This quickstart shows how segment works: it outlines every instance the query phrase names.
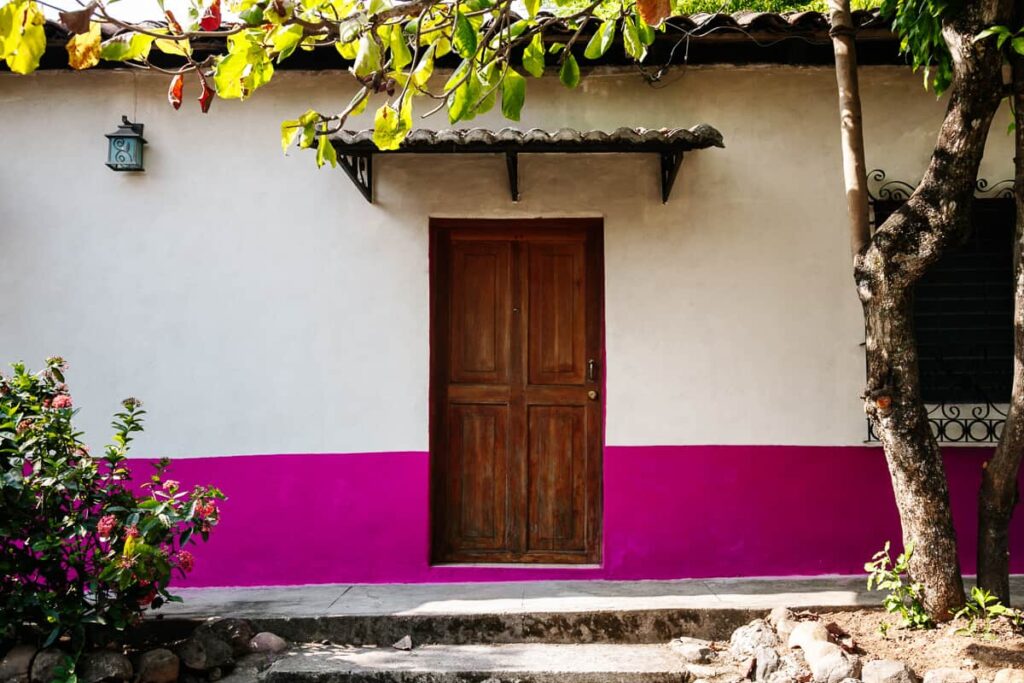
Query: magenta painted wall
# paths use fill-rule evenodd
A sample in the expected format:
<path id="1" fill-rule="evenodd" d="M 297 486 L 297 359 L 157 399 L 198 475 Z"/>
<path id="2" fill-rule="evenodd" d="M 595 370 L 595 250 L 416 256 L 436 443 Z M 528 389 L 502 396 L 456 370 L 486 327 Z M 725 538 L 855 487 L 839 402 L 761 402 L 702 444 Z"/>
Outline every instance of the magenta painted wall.
<path id="1" fill-rule="evenodd" d="M 201 586 L 566 579 L 656 579 L 861 573 L 863 562 L 888 539 L 899 541 L 898 521 L 881 449 L 866 447 L 722 446 L 619 447 L 605 448 L 604 557 L 601 567 L 559 569 L 435 567 L 429 565 L 428 498 L 428 453 L 414 452 L 319 455 L 270 455 L 183 459 L 172 464 L 171 475 L 187 484 L 210 483 L 221 487 L 230 498 L 222 506 L 222 520 L 207 545 L 195 547 L 197 563 L 188 585 Z M 965 572 L 974 571 L 974 500 L 985 447 L 948 449 L 946 459 Z M 1013 526 L 1013 548 L 1024 548 L 1024 522 L 1019 515 Z M 1024 571 L 1019 551 L 1012 570 Z"/>

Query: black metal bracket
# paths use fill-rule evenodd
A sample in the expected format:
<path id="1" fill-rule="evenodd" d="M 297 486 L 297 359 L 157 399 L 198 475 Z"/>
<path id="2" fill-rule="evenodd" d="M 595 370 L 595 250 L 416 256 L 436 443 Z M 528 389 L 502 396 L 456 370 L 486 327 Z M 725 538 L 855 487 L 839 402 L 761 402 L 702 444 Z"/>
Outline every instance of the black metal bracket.
<path id="1" fill-rule="evenodd" d="M 511 198 L 513 202 L 519 202 L 520 196 L 518 182 L 518 154 L 514 152 L 506 152 L 506 162 Z"/>
<path id="2" fill-rule="evenodd" d="M 373 203 L 373 168 L 372 163 L 374 151 L 360 151 L 346 154 L 338 153 L 338 162 L 360 192 L 369 203 Z M 670 150 L 659 152 L 661 196 L 663 203 L 667 203 L 680 170 L 684 154 L 683 150 Z M 518 151 L 504 151 L 511 199 L 514 203 L 520 200 Z"/>
<path id="3" fill-rule="evenodd" d="M 683 151 L 669 151 L 661 153 L 660 158 L 661 191 L 663 204 L 667 203 L 675 181 L 679 172 L 683 158 Z"/>
<path id="4" fill-rule="evenodd" d="M 373 181 L 372 154 L 360 154 L 338 155 L 338 161 L 342 168 L 357 187 L 367 201 L 373 204 Z"/>

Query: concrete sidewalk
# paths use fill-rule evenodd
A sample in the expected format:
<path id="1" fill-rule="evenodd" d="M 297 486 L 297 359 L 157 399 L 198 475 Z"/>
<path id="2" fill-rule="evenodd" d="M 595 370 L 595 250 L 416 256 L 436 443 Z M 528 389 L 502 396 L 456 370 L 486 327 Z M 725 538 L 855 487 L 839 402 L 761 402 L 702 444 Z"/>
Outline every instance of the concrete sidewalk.
<path id="1" fill-rule="evenodd" d="M 617 612 L 656 610 L 768 610 L 779 605 L 791 608 L 826 607 L 879 606 L 882 593 L 868 593 L 865 576 L 843 577 L 610 582 L 606 581 L 557 581 L 490 583 L 326 585 L 288 587 L 179 589 L 185 603 L 171 603 L 159 611 L 171 618 L 201 618 L 217 616 L 272 618 L 312 618 L 331 617 L 520 614 Z M 1024 603 L 1024 575 L 1011 578 L 1014 605 Z"/>

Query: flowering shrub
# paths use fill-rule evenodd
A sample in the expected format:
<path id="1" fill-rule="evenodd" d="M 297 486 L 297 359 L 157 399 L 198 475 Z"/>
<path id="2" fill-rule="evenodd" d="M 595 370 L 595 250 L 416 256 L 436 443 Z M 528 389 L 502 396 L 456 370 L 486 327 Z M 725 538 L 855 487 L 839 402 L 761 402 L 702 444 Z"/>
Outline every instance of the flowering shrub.
<path id="1" fill-rule="evenodd" d="M 14 376 L 0 376 L 0 639 L 35 640 L 45 646 L 66 635 L 76 655 L 90 640 L 106 638 L 141 620 L 143 611 L 177 599 L 167 591 L 174 573 L 183 576 L 192 570 L 195 559 L 185 547 L 200 537 L 205 541 L 219 517 L 217 502 L 225 496 L 217 489 L 205 486 L 184 490 L 178 482 L 164 477 L 168 461 L 162 460 L 150 480 L 134 491 L 125 461 L 134 434 L 141 431 L 145 412 L 137 399 L 126 399 L 113 421 L 114 438 L 101 457 L 93 457 L 72 424 L 73 404 L 64 381 L 65 362 L 59 358 L 50 358 L 44 371 L 32 374 L 21 364 L 13 364 Z"/>

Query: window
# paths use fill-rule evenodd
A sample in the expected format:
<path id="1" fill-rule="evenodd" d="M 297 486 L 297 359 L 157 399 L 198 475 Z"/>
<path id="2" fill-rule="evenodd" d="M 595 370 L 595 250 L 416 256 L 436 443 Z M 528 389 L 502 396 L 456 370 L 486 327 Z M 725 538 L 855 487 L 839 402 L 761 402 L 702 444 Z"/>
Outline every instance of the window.
<path id="1" fill-rule="evenodd" d="M 973 209 L 971 233 L 965 243 L 951 249 L 916 285 L 914 296 L 914 324 L 918 345 L 922 398 L 928 404 L 1000 404 L 1008 402 L 1011 390 L 1013 353 L 1013 249 L 1015 210 L 1012 198 L 976 198 Z M 874 200 L 875 224 L 879 225 L 902 204 L 901 200 Z"/>

